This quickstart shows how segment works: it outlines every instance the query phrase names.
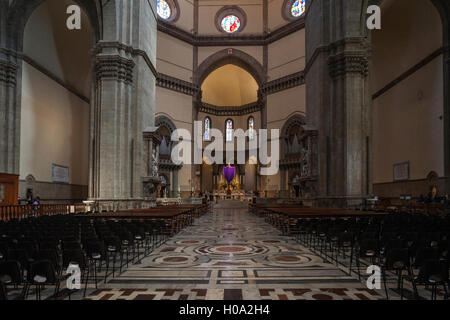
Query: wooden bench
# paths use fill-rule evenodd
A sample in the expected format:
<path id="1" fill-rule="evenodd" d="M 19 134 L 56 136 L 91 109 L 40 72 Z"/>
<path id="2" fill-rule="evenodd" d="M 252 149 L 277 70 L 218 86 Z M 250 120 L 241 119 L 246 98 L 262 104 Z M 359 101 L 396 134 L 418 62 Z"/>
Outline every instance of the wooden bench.
<path id="1" fill-rule="evenodd" d="M 262 216 L 267 208 L 296 208 L 305 207 L 300 203 L 289 203 L 285 204 L 281 203 L 279 204 L 275 203 L 269 204 L 258 204 L 250 203 L 249 206 L 249 211 L 254 214 Z"/>
<path id="2" fill-rule="evenodd" d="M 178 205 L 164 206 L 145 209 L 140 209 L 126 210 L 106 213 L 86 214 L 77 215 L 76 217 L 92 219 L 110 219 L 134 221 L 153 220 L 160 220 L 164 221 L 169 230 L 169 234 L 173 235 L 179 232 L 186 226 L 192 224 L 195 218 L 203 214 L 208 210 L 208 206 L 206 204 L 196 205 L 186 204 L 188 205 Z"/>
<path id="3" fill-rule="evenodd" d="M 367 211 L 351 210 L 332 208 L 304 207 L 267 207 L 262 209 L 265 221 L 280 229 L 285 234 L 290 234 L 292 226 L 295 226 L 299 218 L 307 219 L 316 218 L 348 218 L 359 217 L 382 216 L 388 214 L 384 212 Z"/>

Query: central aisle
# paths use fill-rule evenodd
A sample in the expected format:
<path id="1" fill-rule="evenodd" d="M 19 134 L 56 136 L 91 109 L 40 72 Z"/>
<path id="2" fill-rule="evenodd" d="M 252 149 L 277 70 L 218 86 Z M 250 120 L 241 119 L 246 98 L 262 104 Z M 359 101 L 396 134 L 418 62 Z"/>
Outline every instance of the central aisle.
<path id="1" fill-rule="evenodd" d="M 359 299 L 382 299 L 375 291 L 366 289 L 363 284 L 333 264 L 329 263 L 287 237 L 283 237 L 277 230 L 260 218 L 249 214 L 245 203 L 225 201 L 213 207 L 212 213 L 206 214 L 143 260 L 141 264 L 131 266 L 121 275 L 111 280 L 86 298 L 95 300 L 100 299 L 110 300 L 121 299 L 185 299 L 189 300 L 202 299 L 228 300 L 299 299 Z"/>

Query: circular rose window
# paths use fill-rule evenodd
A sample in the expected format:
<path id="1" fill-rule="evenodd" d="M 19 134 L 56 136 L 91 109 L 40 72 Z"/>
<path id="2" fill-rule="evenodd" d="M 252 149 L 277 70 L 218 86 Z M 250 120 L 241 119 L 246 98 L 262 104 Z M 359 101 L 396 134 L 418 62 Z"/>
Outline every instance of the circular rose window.
<path id="1" fill-rule="evenodd" d="M 157 0 L 157 13 L 161 18 L 166 20 L 170 18 L 171 16 L 171 9 L 168 3 L 164 0 Z"/>
<path id="2" fill-rule="evenodd" d="M 241 25 L 240 19 L 237 16 L 233 15 L 228 15 L 222 19 L 221 25 L 223 30 L 228 33 L 233 33 L 239 30 L 239 29 Z"/>
<path id="3" fill-rule="evenodd" d="M 306 7 L 306 0 L 296 0 L 293 4 L 291 8 L 291 13 L 293 17 L 298 17 L 302 15 L 305 11 Z"/>

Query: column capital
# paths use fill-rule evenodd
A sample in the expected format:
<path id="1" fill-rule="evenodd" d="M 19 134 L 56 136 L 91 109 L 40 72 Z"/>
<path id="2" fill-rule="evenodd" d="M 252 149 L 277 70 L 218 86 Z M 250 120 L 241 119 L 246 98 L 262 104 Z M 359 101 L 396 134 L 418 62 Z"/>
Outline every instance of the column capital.
<path id="1" fill-rule="evenodd" d="M 99 41 L 96 45 L 92 51 L 93 55 L 99 55 L 103 54 L 110 55 L 118 55 L 124 57 L 134 58 L 138 56 L 142 57 L 145 62 L 155 77 L 158 77 L 158 73 L 156 69 L 155 62 L 151 60 L 147 52 L 141 49 L 135 48 L 133 46 L 116 41 Z"/>
<path id="2" fill-rule="evenodd" d="M 128 84 L 133 84 L 133 70 L 135 65 L 134 60 L 123 57 L 119 55 L 106 55 L 100 54 L 95 57 L 95 69 L 96 77 L 97 81 L 108 80 L 113 80 L 122 81 Z"/>
<path id="3" fill-rule="evenodd" d="M 7 86 L 15 87 L 16 85 L 17 66 L 15 63 L 8 61 L 0 60 L 0 83 L 4 84 Z"/>
<path id="4" fill-rule="evenodd" d="M 328 59 L 328 63 L 330 75 L 333 79 L 343 76 L 347 74 L 359 74 L 363 76 L 367 76 L 369 71 L 369 61 L 366 55 L 358 53 L 341 53 L 336 55 L 330 56 Z"/>

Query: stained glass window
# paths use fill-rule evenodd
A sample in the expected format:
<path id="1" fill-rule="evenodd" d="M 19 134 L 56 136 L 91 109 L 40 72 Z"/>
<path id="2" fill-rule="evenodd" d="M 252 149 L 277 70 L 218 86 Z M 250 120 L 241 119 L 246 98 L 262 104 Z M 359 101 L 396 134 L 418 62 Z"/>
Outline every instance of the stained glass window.
<path id="1" fill-rule="evenodd" d="M 226 122 L 226 141 L 228 142 L 232 142 L 233 140 L 233 121 L 230 119 L 229 118 Z"/>
<path id="2" fill-rule="evenodd" d="M 157 14 L 163 19 L 169 19 L 171 15 L 171 9 L 168 3 L 164 0 L 157 0 Z"/>
<path id="3" fill-rule="evenodd" d="M 207 141 L 211 140 L 211 121 L 209 117 L 206 117 L 204 121 L 204 140 Z"/>
<path id="4" fill-rule="evenodd" d="M 252 117 L 251 116 L 248 120 L 248 127 L 249 135 L 249 139 L 252 140 L 254 139 L 254 118 Z"/>
<path id="5" fill-rule="evenodd" d="M 306 0 L 296 0 L 292 6 L 291 11 L 292 16 L 297 17 L 301 16 L 305 11 L 306 7 Z"/>
<path id="6" fill-rule="evenodd" d="M 236 16 L 234 15 L 228 15 L 222 19 L 221 25 L 224 31 L 225 31 L 228 33 L 233 33 L 239 30 L 239 29 L 241 25 L 240 19 Z"/>

